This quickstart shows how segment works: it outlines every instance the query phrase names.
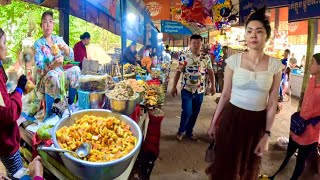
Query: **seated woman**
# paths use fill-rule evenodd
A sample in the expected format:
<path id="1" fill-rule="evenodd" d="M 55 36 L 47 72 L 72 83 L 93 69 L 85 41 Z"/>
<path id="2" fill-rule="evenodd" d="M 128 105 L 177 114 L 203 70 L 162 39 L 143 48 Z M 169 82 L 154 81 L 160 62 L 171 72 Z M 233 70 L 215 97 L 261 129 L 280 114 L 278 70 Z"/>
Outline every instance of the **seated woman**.
<path id="1" fill-rule="evenodd" d="M 50 116 L 51 112 L 52 105 L 55 99 L 60 97 L 60 90 L 63 88 L 69 88 L 68 104 L 72 104 L 74 100 L 79 82 L 78 82 L 80 74 L 80 68 L 76 66 L 70 68 L 64 72 L 62 68 L 64 57 L 68 57 L 70 59 L 74 59 L 74 54 L 73 49 L 68 46 L 60 36 L 52 35 L 54 26 L 53 14 L 51 11 L 47 11 L 42 14 L 41 22 L 41 26 L 43 31 L 43 36 L 35 42 L 34 46 L 35 50 L 35 60 L 37 68 L 37 74 L 36 81 L 39 94 L 41 100 L 45 100 L 45 109 L 46 117 Z M 60 83 L 61 77 L 65 72 L 66 81 L 65 83 L 66 87 L 61 87 Z"/>

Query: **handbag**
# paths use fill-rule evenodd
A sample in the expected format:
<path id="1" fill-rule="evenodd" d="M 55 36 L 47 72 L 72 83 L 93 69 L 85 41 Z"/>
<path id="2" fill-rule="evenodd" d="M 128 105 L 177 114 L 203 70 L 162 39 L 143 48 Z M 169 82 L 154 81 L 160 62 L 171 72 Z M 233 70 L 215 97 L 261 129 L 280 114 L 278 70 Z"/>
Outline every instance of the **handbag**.
<path id="1" fill-rule="evenodd" d="M 215 156 L 214 149 L 215 145 L 215 141 L 213 139 L 206 151 L 205 157 L 205 161 L 209 163 L 210 163 L 214 162 Z"/>
<path id="2" fill-rule="evenodd" d="M 320 120 L 320 116 L 312 118 L 307 120 L 303 119 L 300 115 L 300 112 L 295 112 L 291 117 L 290 131 L 299 136 L 303 134 L 305 131 L 307 126 L 311 124 L 312 125 L 314 126 L 318 124 Z"/>

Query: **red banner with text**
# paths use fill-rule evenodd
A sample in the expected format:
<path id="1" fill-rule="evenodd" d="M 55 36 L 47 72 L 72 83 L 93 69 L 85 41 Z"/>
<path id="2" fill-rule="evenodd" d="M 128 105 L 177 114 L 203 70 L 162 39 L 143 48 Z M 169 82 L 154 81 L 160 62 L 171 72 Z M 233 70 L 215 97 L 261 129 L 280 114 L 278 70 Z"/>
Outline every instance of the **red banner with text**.
<path id="1" fill-rule="evenodd" d="M 151 18 L 154 20 L 171 20 L 171 15 L 170 10 L 171 4 L 171 0 L 146 0 L 144 1 L 147 8 L 150 12 Z"/>

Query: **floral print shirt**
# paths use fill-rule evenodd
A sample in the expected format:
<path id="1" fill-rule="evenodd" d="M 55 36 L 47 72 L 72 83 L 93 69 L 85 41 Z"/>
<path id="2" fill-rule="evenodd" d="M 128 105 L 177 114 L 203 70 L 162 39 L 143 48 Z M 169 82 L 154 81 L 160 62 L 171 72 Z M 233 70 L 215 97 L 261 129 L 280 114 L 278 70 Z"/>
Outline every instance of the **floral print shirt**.
<path id="1" fill-rule="evenodd" d="M 52 51 L 45 38 L 43 37 L 42 37 L 36 41 L 34 45 L 35 53 L 35 62 L 37 67 L 37 71 L 38 77 L 42 77 L 44 74 L 52 69 L 50 68 L 53 63 L 55 57 L 52 55 Z M 63 38 L 55 35 L 52 35 L 52 39 L 54 44 L 65 44 Z M 66 58 L 73 59 L 74 59 L 74 53 L 73 49 L 69 47 L 70 50 L 69 57 Z M 59 54 L 56 56 L 63 55 L 64 55 L 62 51 L 59 51 Z"/>
<path id="2" fill-rule="evenodd" d="M 181 84 L 181 88 L 189 91 L 193 93 L 197 92 L 198 93 L 204 93 L 205 89 L 205 79 L 206 73 L 208 69 L 212 69 L 212 65 L 211 60 L 209 56 L 205 54 L 201 54 L 200 56 L 196 56 L 191 53 L 187 53 L 182 55 L 179 57 L 179 65 L 177 69 L 177 71 L 181 72 L 182 74 Z"/>

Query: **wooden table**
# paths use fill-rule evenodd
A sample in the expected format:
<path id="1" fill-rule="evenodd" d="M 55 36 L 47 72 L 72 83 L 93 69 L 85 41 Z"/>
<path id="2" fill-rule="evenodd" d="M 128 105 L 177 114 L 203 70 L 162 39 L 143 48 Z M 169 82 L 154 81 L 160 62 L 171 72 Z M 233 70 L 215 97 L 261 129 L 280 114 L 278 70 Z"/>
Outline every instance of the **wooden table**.
<path id="1" fill-rule="evenodd" d="M 43 165 L 45 168 L 47 170 L 58 179 L 62 180 L 67 179 L 75 180 L 79 178 L 76 177 L 65 167 L 59 154 L 54 152 L 50 153 L 43 152 L 39 152 L 40 156 L 41 156 Z M 32 147 L 32 141 L 33 133 L 25 129 L 25 128 L 21 126 L 19 127 L 22 140 L 30 147 Z M 132 170 L 140 150 L 138 150 L 138 152 L 134 155 L 132 160 L 126 171 L 114 180 L 121 180 L 128 179 L 129 176 Z M 148 114 L 149 113 L 145 113 L 141 116 L 138 124 L 141 129 L 145 139 L 147 131 L 149 121 Z M 32 161 L 32 150 L 29 148 L 21 146 L 20 151 L 24 158 L 30 162 Z"/>

